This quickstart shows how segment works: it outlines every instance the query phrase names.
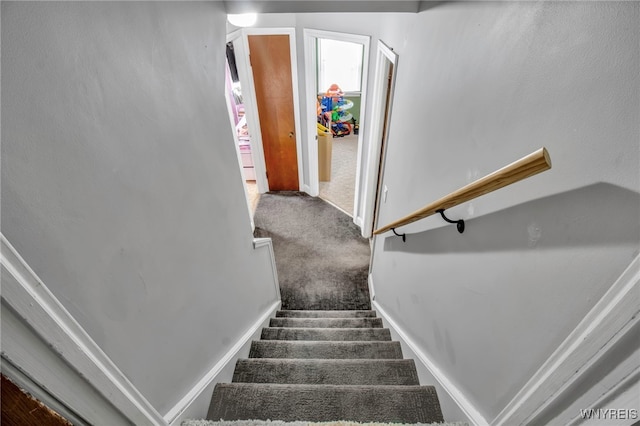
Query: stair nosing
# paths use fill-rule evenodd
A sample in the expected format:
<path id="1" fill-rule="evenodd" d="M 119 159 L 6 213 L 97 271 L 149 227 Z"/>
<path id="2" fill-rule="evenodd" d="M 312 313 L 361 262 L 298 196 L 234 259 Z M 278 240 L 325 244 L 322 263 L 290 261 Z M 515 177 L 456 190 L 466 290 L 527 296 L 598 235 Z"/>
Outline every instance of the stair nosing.
<path id="1" fill-rule="evenodd" d="M 354 330 L 390 330 L 389 328 L 383 327 L 382 328 L 378 327 L 275 327 L 270 326 L 266 327 L 262 327 L 263 330 L 334 330 L 332 331 L 339 330 L 351 331 Z"/>
<path id="2" fill-rule="evenodd" d="M 296 387 L 300 388 L 304 387 L 312 389 L 319 387 L 332 388 L 344 388 L 353 389 L 360 388 L 375 389 L 384 388 L 384 390 L 393 390 L 390 388 L 397 388 L 397 390 L 415 390 L 424 388 L 425 389 L 435 389 L 435 385 L 351 385 L 347 384 L 343 385 L 331 384 L 299 384 L 271 383 L 239 382 L 234 382 L 230 383 L 217 383 L 215 387 L 222 386 L 243 386 L 250 387 L 254 386 L 259 387 L 276 387 L 287 388 Z"/>

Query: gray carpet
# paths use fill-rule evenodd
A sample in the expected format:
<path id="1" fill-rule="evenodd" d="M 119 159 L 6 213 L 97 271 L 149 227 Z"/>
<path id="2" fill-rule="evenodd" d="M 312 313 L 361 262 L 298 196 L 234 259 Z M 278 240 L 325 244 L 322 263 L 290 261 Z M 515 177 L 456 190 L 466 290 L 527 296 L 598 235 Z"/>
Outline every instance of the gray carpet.
<path id="1" fill-rule="evenodd" d="M 312 197 L 299 192 L 262 193 L 254 216 L 256 237 L 270 237 L 273 242 L 282 298 L 283 309 L 296 310 L 370 310 L 370 303 L 367 281 L 370 253 L 368 241 L 360 236 L 360 232 L 350 217 L 319 198 Z"/>
<path id="2" fill-rule="evenodd" d="M 403 359 L 400 343 L 391 339 L 389 330 L 384 328 L 373 311 L 346 311 L 280 310 L 263 331 L 261 340 L 252 341 L 249 358 L 237 360 L 232 383 L 219 383 L 215 386 L 207 418 L 228 420 L 269 419 L 312 422 L 345 420 L 363 422 L 425 423 L 444 421 L 435 388 L 431 386 L 420 386 L 414 361 Z"/>
<path id="3" fill-rule="evenodd" d="M 434 388 L 426 386 L 364 385 L 343 385 L 233 383 L 217 385 L 211 403 L 212 417 L 228 420 L 239 420 L 256 418 L 269 419 L 273 418 L 285 421 L 294 421 L 302 419 L 308 421 L 328 421 L 345 418 L 354 421 L 364 422 L 369 421 L 411 423 L 443 420 L 439 405 L 433 401 L 437 399 Z"/>
<path id="4" fill-rule="evenodd" d="M 350 385 L 357 383 L 364 385 L 419 385 L 418 377 L 413 360 L 405 359 L 380 359 L 363 361 L 356 359 L 275 359 L 252 358 L 239 361 L 233 378 L 233 383 L 265 383 L 298 384 L 321 383 L 336 385 Z"/>
<path id="5" fill-rule="evenodd" d="M 320 197 L 331 202 L 349 214 L 353 215 L 357 160 L 358 135 L 350 135 L 338 138 L 333 138 L 331 180 L 324 182 L 319 182 Z"/>

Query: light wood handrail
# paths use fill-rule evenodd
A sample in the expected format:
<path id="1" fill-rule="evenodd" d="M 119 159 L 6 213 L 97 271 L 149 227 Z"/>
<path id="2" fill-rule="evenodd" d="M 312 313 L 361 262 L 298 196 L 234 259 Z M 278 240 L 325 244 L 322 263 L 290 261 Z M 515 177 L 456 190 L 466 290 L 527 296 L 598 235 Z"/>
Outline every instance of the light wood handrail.
<path id="1" fill-rule="evenodd" d="M 551 169 L 551 159 L 545 147 L 536 151 L 445 196 L 434 202 L 404 217 L 374 231 L 373 234 L 379 234 L 398 227 L 409 224 L 437 213 L 440 210 L 445 210 L 509 185 L 547 170 Z"/>

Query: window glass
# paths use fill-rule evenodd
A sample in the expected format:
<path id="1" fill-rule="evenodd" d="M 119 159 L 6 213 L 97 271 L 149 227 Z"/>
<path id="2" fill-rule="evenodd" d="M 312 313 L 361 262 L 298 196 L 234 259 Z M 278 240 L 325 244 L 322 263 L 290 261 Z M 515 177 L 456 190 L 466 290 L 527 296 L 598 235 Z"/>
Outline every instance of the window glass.
<path id="1" fill-rule="evenodd" d="M 326 39 L 318 39 L 318 90 L 320 93 L 324 92 L 333 84 L 337 84 L 343 92 L 361 92 L 363 49 L 362 44 Z"/>

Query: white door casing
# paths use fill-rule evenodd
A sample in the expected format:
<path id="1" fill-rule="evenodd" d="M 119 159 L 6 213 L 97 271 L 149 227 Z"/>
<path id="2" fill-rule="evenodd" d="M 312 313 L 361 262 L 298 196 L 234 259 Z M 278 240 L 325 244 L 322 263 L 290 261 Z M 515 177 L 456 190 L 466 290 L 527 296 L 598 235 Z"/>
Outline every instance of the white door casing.
<path id="1" fill-rule="evenodd" d="M 317 96 L 316 79 L 317 56 L 316 51 L 316 42 L 318 38 L 335 40 L 363 44 L 362 84 L 360 122 L 366 124 L 365 113 L 367 102 L 370 37 L 368 36 L 311 29 L 304 28 L 304 37 L 305 74 L 306 86 L 306 106 L 303 111 L 307 118 L 306 140 L 308 148 L 307 161 L 309 176 L 309 185 L 304 188 L 310 195 L 315 196 L 319 195 L 318 155 L 316 118 L 317 114 L 315 101 Z M 361 124 L 358 140 L 357 160 L 353 220 L 359 226 L 363 225 L 357 214 L 360 208 L 361 192 L 363 186 L 362 165 L 366 163 L 365 135 Z"/>
<path id="2" fill-rule="evenodd" d="M 375 70 L 373 80 L 372 112 L 367 129 L 367 153 L 363 179 L 364 185 L 361 202 L 356 204 L 356 210 L 353 218 L 359 218 L 363 237 L 371 237 L 374 224 L 374 216 L 376 207 L 376 192 L 379 178 L 384 170 L 384 164 L 380 164 L 384 157 L 382 151 L 384 138 L 388 143 L 389 127 L 393 103 L 393 94 L 397 69 L 398 55 L 381 41 L 378 41 Z M 393 70 L 391 82 L 387 82 L 389 65 L 393 66 Z M 387 106 L 387 87 L 390 92 Z M 385 125 L 385 110 L 387 111 L 386 126 Z M 384 150 L 389 145 L 385 143 Z M 358 172 L 360 174 L 361 167 Z"/>
<path id="3" fill-rule="evenodd" d="M 248 42 L 248 35 L 289 35 L 292 81 L 294 118 L 295 128 L 299 187 L 304 188 L 303 176 L 305 167 L 302 155 L 302 139 L 300 119 L 300 103 L 299 98 L 296 41 L 295 28 L 244 28 L 229 35 L 232 39 L 236 56 L 236 63 L 240 80 L 242 84 L 242 90 L 248 129 L 251 136 L 250 143 L 253 156 L 257 187 L 260 194 L 269 191 L 261 131 L 261 125 L 258 113 L 253 74 L 251 70 L 250 53 Z"/>

